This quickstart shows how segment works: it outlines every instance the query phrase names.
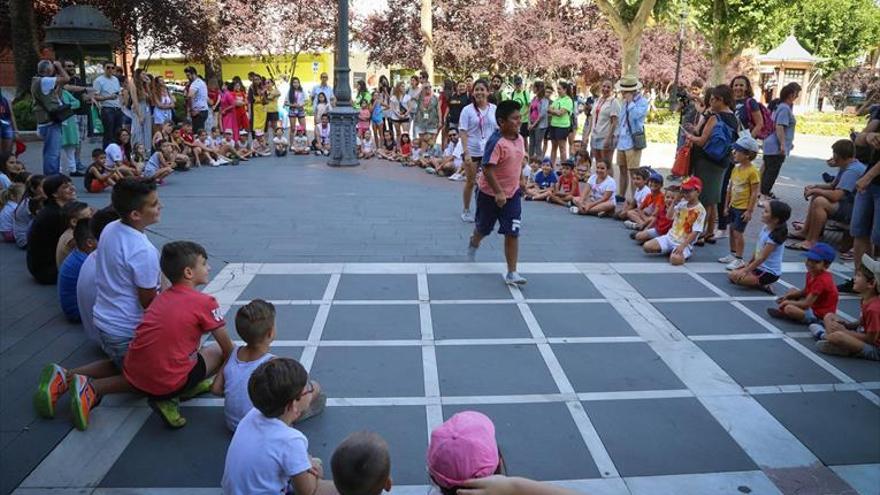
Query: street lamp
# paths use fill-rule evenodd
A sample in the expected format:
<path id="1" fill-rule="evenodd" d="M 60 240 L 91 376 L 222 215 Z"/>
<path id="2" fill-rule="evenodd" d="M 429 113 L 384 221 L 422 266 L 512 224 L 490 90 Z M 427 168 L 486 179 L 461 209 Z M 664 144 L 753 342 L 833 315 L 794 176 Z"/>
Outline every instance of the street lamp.
<path id="1" fill-rule="evenodd" d="M 670 95 L 670 105 L 671 107 L 675 105 L 679 88 L 679 82 L 683 48 L 683 44 L 685 31 L 685 22 L 688 15 L 687 3 L 684 3 L 680 14 L 680 22 L 678 38 L 678 47 L 676 67 L 673 86 Z"/>
<path id="2" fill-rule="evenodd" d="M 332 166 L 358 166 L 359 162 L 355 153 L 355 135 L 357 116 L 358 112 L 351 106 L 351 95 L 349 57 L 349 7 L 348 0 L 338 0 L 338 21 L 334 62 L 335 84 L 334 92 L 337 105 L 329 112 L 331 152 L 327 165 Z"/>

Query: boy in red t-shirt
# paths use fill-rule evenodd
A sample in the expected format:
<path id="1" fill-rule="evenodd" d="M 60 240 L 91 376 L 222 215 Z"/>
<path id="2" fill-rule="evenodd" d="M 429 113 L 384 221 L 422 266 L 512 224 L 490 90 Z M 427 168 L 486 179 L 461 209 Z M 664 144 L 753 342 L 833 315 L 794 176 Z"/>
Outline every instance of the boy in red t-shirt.
<path id="1" fill-rule="evenodd" d="M 574 164 L 569 160 L 562 162 L 562 174 L 551 190 L 548 200 L 553 203 L 564 206 L 571 206 L 571 202 L 580 195 L 579 184 L 579 180 L 577 176 L 574 172 Z"/>
<path id="2" fill-rule="evenodd" d="M 856 357 L 880 362 L 880 280 L 880 262 L 864 254 L 860 268 L 853 276 L 853 290 L 861 296 L 861 315 L 858 321 L 847 322 L 833 312 L 824 316 L 824 328 L 818 324 L 809 325 L 814 336 L 820 339 L 816 344 L 817 350 L 825 354 Z"/>
<path id="3" fill-rule="evenodd" d="M 827 314 L 836 313 L 839 294 L 830 272 L 827 271 L 836 256 L 834 248 L 827 244 L 819 242 L 815 244 L 808 252 L 804 253 L 807 271 L 806 278 L 806 284 L 804 289 L 791 289 L 783 296 L 776 300 L 778 306 L 774 308 L 768 308 L 766 313 L 775 318 L 788 319 L 799 323 L 808 324 L 817 323 L 823 320 Z"/>
<path id="4" fill-rule="evenodd" d="M 642 230 L 631 233 L 631 238 L 635 240 L 641 245 L 649 240 L 666 234 L 670 229 L 674 220 L 673 215 L 674 205 L 681 201 L 683 195 L 678 185 L 670 185 L 665 190 L 663 194 L 663 200 L 655 210 L 654 214 L 650 217 Z"/>
<path id="5" fill-rule="evenodd" d="M 662 190 L 663 184 L 663 178 L 659 173 L 651 172 L 647 180 L 647 184 L 649 192 L 636 208 L 629 208 L 625 207 L 620 213 L 626 227 L 633 230 L 643 230 L 660 209 L 664 208 L 665 198 Z M 637 176 L 633 175 L 634 185 L 638 182 Z"/>
<path id="6" fill-rule="evenodd" d="M 41 376 L 41 382 L 34 400 L 35 407 L 42 416 L 52 417 L 46 411 L 54 412 L 54 404 L 67 390 L 71 390 L 71 407 L 74 424 L 78 430 L 87 430 L 90 411 L 98 405 L 103 395 L 115 393 L 139 392 L 148 396 L 150 405 L 170 427 L 179 428 L 187 423 L 178 411 L 178 400 L 186 400 L 211 390 L 211 377 L 234 349 L 218 304 L 212 296 L 197 291 L 195 287 L 208 283 L 210 267 L 207 263 L 207 254 L 202 246 L 189 240 L 167 243 L 163 248 L 160 263 L 162 271 L 173 285 L 155 297 L 147 309 L 126 354 L 121 374 L 88 377 L 76 374 L 68 377 L 68 371 L 55 363 L 47 365 Z M 216 342 L 200 347 L 201 337 L 211 332 Z M 49 387 L 52 382 L 59 382 L 63 386 Z"/>

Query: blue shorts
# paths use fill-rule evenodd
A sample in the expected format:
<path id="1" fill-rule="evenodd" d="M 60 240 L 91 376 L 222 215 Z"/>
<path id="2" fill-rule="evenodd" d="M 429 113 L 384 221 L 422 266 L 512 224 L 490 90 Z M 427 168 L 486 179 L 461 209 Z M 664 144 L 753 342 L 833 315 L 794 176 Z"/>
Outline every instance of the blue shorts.
<path id="1" fill-rule="evenodd" d="M 478 190 L 477 196 L 475 220 L 476 224 L 475 228 L 476 232 L 483 236 L 489 235 L 493 231 L 496 221 L 500 225 L 498 233 L 507 236 L 518 237 L 520 232 L 522 211 L 521 204 L 521 190 L 518 189 L 511 198 L 509 198 L 504 206 L 499 208 L 496 203 L 494 197 Z"/>
<path id="2" fill-rule="evenodd" d="M 297 108 L 299 109 L 290 109 L 288 113 L 288 117 L 291 118 L 301 118 L 306 116 L 305 110 L 303 109 Z"/>
<path id="3" fill-rule="evenodd" d="M 728 223 L 731 229 L 741 233 L 745 231 L 749 221 L 744 221 L 743 215 L 746 210 L 731 207 L 729 208 Z"/>
<path id="4" fill-rule="evenodd" d="M 132 339 L 131 337 L 124 337 L 112 336 L 102 332 L 99 333 L 101 348 L 118 369 L 122 369 L 125 356 L 127 353 L 129 345 Z"/>
<path id="5" fill-rule="evenodd" d="M 873 244 L 880 245 L 880 185 L 876 184 L 870 184 L 865 192 L 860 192 L 855 195 L 852 213 L 852 217 L 850 221 L 850 234 L 854 237 L 870 237 Z"/>
<path id="6" fill-rule="evenodd" d="M 818 318 L 815 314 L 811 308 L 807 308 L 804 312 L 804 321 L 806 324 L 821 323 L 824 321 Z"/>

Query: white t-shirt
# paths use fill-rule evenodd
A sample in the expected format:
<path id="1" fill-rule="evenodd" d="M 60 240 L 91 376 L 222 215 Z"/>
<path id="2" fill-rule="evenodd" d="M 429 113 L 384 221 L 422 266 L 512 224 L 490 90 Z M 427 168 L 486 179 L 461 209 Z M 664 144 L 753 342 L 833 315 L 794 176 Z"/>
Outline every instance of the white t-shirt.
<path id="1" fill-rule="evenodd" d="M 372 140 L 373 139 L 368 140 L 364 139 L 362 139 L 360 144 L 361 146 L 362 152 L 368 153 L 374 151 L 374 144 Z"/>
<path id="2" fill-rule="evenodd" d="M 93 318 L 93 309 L 97 295 L 96 278 L 96 252 L 92 252 L 87 257 L 82 265 L 78 276 L 76 288 L 77 296 L 77 303 L 85 333 L 93 342 L 100 343 L 99 339 L 98 330 L 95 328 Z"/>
<path id="3" fill-rule="evenodd" d="M 223 369 L 224 387 L 224 410 L 227 427 L 234 432 L 239 423 L 246 414 L 254 408 L 248 392 L 248 383 L 251 375 L 258 366 L 275 357 L 269 353 L 254 361 L 246 362 L 238 360 L 238 352 L 241 347 L 235 347 Z"/>
<path id="4" fill-rule="evenodd" d="M 13 232 L 13 227 L 14 223 L 13 218 L 15 209 L 19 203 L 10 200 L 5 204 L 0 212 L 0 232 Z"/>
<path id="5" fill-rule="evenodd" d="M 485 109 L 478 110 L 473 103 L 464 107 L 460 116 L 459 125 L 459 131 L 467 133 L 467 151 L 470 157 L 480 157 L 483 155 L 486 143 L 490 137 L 498 128 L 495 116 L 496 106 L 490 102 Z"/>
<path id="6" fill-rule="evenodd" d="M 238 425 L 227 452 L 221 485 L 225 495 L 275 494 L 284 493 L 289 479 L 312 468 L 308 453 L 308 440 L 301 432 L 276 418 L 268 418 L 256 409 L 251 409 Z"/>
<path id="7" fill-rule="evenodd" d="M 105 152 L 107 159 L 105 162 L 105 168 L 113 170 L 116 166 L 116 165 L 124 160 L 124 154 L 122 148 L 116 143 L 111 143 L 106 147 Z"/>
<path id="8" fill-rule="evenodd" d="M 304 135 L 298 135 L 293 138 L 293 143 L 295 148 L 299 149 L 303 149 L 308 148 L 308 138 Z"/>
<path id="9" fill-rule="evenodd" d="M 121 90 L 120 83 L 116 77 L 112 76 L 109 77 L 102 74 L 95 78 L 93 83 L 93 87 L 96 91 L 96 95 L 100 97 L 115 96 L 117 97 L 100 101 L 101 107 L 114 108 L 120 108 L 120 102 L 118 96 Z"/>
<path id="10" fill-rule="evenodd" d="M 143 316 L 143 310 L 138 297 L 138 288 L 151 289 L 158 287 L 160 278 L 159 253 L 144 233 L 116 220 L 107 225 L 102 233 L 96 253 L 96 282 L 97 294 L 94 306 L 94 322 L 99 332 L 118 337 L 132 337 Z"/>
<path id="11" fill-rule="evenodd" d="M 206 84 L 204 80 L 198 77 L 196 77 L 190 84 L 190 92 L 192 93 L 191 108 L 196 111 L 204 111 L 209 110 L 208 101 L 208 92 Z"/>
<path id="12" fill-rule="evenodd" d="M 272 140 L 273 144 L 277 147 L 282 146 L 280 147 L 285 147 L 288 145 L 288 141 L 286 137 L 281 136 L 279 137 L 273 137 Z"/>
<path id="13" fill-rule="evenodd" d="M 605 180 L 600 183 L 597 183 L 597 175 L 593 174 L 589 178 L 587 182 L 590 187 L 590 201 L 597 201 L 601 200 L 604 194 L 610 191 L 613 195 L 617 189 L 615 180 L 610 176 L 606 176 Z"/>
<path id="14" fill-rule="evenodd" d="M 650 193 L 650 188 L 646 185 L 641 188 L 635 191 L 633 195 L 634 195 L 634 200 L 636 205 L 640 205 L 643 201 Z"/>
<path id="15" fill-rule="evenodd" d="M 444 156 L 446 157 L 453 156 L 453 162 L 456 168 L 461 167 L 463 159 L 463 149 L 461 140 L 459 140 L 455 143 L 449 142 L 444 152 Z"/>

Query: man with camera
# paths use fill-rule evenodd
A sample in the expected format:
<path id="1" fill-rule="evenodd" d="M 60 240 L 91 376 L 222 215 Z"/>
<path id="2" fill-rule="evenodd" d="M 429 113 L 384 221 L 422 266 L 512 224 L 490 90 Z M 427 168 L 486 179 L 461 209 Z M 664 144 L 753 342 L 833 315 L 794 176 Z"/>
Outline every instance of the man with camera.
<path id="1" fill-rule="evenodd" d="M 685 132 L 697 125 L 700 115 L 700 111 L 695 102 L 701 101 L 702 96 L 701 94 L 704 83 L 700 80 L 695 80 L 689 90 L 682 87 L 677 89 L 675 107 L 679 112 L 680 116 L 676 151 L 686 144 Z M 666 178 L 669 180 L 676 180 L 680 177 L 671 174 Z"/>
<path id="2" fill-rule="evenodd" d="M 61 123 L 73 114 L 70 107 L 61 102 L 61 88 L 69 82 L 70 78 L 61 63 L 57 61 L 41 60 L 37 66 L 37 76 L 32 79 L 31 92 L 34 102 L 34 115 L 37 121 L 37 132 L 43 140 L 43 175 L 51 175 L 58 174 L 60 170 L 60 159 L 62 139 Z"/>

